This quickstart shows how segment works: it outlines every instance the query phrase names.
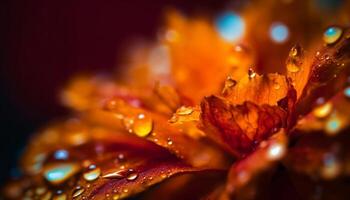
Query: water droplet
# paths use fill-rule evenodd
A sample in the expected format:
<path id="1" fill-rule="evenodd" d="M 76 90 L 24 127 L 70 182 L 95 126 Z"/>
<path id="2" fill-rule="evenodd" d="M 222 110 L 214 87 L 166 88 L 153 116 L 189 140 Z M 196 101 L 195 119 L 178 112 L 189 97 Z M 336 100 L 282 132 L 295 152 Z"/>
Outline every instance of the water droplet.
<path id="1" fill-rule="evenodd" d="M 167 143 L 168 145 L 172 145 L 173 143 L 174 142 L 170 139 L 172 138 L 167 138 Z"/>
<path id="2" fill-rule="evenodd" d="M 127 176 L 127 180 L 132 181 L 137 179 L 138 175 L 137 173 L 132 173 Z"/>
<path id="3" fill-rule="evenodd" d="M 181 115 L 188 115 L 192 113 L 193 113 L 193 108 L 191 107 L 181 106 L 180 108 L 176 110 L 176 114 Z"/>
<path id="4" fill-rule="evenodd" d="M 84 193 L 85 189 L 79 186 L 77 186 L 73 192 L 72 197 L 75 198 L 79 196 L 83 193 Z"/>
<path id="5" fill-rule="evenodd" d="M 122 169 L 123 170 L 120 170 L 108 173 L 103 175 L 102 177 L 105 178 L 111 179 L 115 178 L 119 179 L 124 178 L 126 174 L 126 170 Z"/>
<path id="6" fill-rule="evenodd" d="M 54 156 L 55 159 L 60 160 L 66 160 L 69 156 L 69 152 L 65 150 L 62 149 L 60 150 L 55 151 Z"/>
<path id="7" fill-rule="evenodd" d="M 62 164 L 63 163 L 59 164 L 55 164 L 47 166 L 44 171 L 43 174 L 46 180 L 53 184 L 59 184 L 64 182 L 77 172 L 78 172 L 80 168 L 79 167 L 77 164 L 72 163 L 68 163 Z"/>
<path id="8" fill-rule="evenodd" d="M 303 51 L 300 45 L 296 45 L 290 50 L 289 54 L 286 65 L 287 65 L 287 70 L 290 72 L 295 73 L 300 71 L 302 63 L 303 55 Z"/>
<path id="9" fill-rule="evenodd" d="M 285 153 L 286 149 L 285 148 L 282 144 L 276 143 L 277 144 L 273 144 L 268 148 L 267 153 L 268 158 L 272 160 L 277 160 L 281 158 Z"/>
<path id="10" fill-rule="evenodd" d="M 224 87 L 222 91 L 222 94 L 225 96 L 229 95 L 231 92 L 233 88 L 237 83 L 237 81 L 236 81 L 229 76 L 225 81 Z"/>
<path id="11" fill-rule="evenodd" d="M 88 171 L 83 174 L 83 178 L 88 181 L 93 181 L 95 180 L 100 176 L 101 172 L 100 168 L 99 168 L 94 165 L 90 165 L 88 168 Z"/>
<path id="12" fill-rule="evenodd" d="M 326 103 L 317 107 L 313 110 L 313 113 L 316 117 L 321 118 L 327 117 L 331 112 L 333 108 L 333 104 L 331 102 L 327 102 L 329 103 Z"/>
<path id="13" fill-rule="evenodd" d="M 249 79 L 251 79 L 255 77 L 256 76 L 256 72 L 251 68 L 249 68 L 248 71 L 248 75 Z"/>
<path id="14" fill-rule="evenodd" d="M 339 40 L 341 38 L 343 31 L 341 28 L 337 27 L 330 27 L 324 32 L 323 37 L 323 39 L 325 43 L 329 45 L 333 44 Z"/>
<path id="15" fill-rule="evenodd" d="M 141 137 L 145 137 L 149 135 L 152 132 L 153 128 L 153 121 L 152 119 L 148 117 L 143 114 L 139 114 L 135 120 L 133 125 L 132 130 L 137 136 Z"/>

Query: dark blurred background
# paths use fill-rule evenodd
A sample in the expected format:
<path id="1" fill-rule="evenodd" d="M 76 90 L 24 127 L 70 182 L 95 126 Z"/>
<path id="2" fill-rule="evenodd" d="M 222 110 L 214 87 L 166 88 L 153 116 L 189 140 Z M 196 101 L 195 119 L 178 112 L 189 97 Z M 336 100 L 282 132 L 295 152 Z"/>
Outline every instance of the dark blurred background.
<path id="1" fill-rule="evenodd" d="M 169 7 L 178 8 L 187 13 L 206 12 L 214 12 L 227 6 L 227 1 L 211 0 L 126 0 L 72 0 L 68 1 L 62 0 L 2 0 L 0 4 L 1 13 L 1 29 L 0 33 L 1 41 L 0 99 L 1 107 L 1 134 L 0 145 L 1 149 L 0 164 L 0 184 L 9 176 L 19 173 L 14 169 L 19 156 L 31 134 L 46 122 L 50 120 L 64 115 L 67 111 L 59 105 L 57 98 L 58 91 L 67 80 L 75 74 L 82 71 L 112 71 L 117 65 L 118 55 L 122 54 L 128 40 L 138 36 L 148 39 L 155 37 L 157 28 L 162 22 L 164 8 Z M 229 3 L 236 3 L 240 1 L 232 1 Z"/>

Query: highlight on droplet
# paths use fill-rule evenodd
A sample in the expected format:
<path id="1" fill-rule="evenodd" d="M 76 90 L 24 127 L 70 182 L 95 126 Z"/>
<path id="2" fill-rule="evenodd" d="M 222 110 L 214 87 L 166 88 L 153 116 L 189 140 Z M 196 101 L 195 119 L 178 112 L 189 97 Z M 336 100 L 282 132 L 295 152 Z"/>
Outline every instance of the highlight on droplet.
<path id="1" fill-rule="evenodd" d="M 244 20 L 239 15 L 234 12 L 230 11 L 227 11 L 219 16 L 216 20 L 215 22 L 216 28 L 221 37 L 225 40 L 231 42 L 235 41 L 243 37 L 245 26 Z"/>

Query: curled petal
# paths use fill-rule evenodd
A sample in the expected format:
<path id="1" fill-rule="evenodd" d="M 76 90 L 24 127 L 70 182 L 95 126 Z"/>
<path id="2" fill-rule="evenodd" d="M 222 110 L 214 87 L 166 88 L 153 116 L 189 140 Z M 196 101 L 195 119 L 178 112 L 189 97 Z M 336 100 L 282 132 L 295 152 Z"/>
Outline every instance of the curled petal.
<path id="1" fill-rule="evenodd" d="M 260 142 L 276 133 L 281 128 L 286 127 L 287 117 L 287 112 L 278 106 L 262 105 L 260 106 L 250 102 L 245 102 L 240 105 L 233 105 L 229 102 L 216 96 L 211 96 L 204 99 L 201 105 L 202 112 L 201 119 L 201 127 L 210 138 L 221 145 L 227 150 L 236 156 L 241 157 L 251 152 L 256 146 Z"/>

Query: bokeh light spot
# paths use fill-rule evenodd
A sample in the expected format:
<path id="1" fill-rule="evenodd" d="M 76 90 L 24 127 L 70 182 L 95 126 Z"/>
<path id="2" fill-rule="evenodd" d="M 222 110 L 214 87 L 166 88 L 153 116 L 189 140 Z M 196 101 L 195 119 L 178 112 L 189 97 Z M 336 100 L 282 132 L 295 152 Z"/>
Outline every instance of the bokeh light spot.
<path id="1" fill-rule="evenodd" d="M 237 14 L 233 12 L 225 12 L 217 18 L 216 23 L 216 28 L 220 35 L 223 39 L 231 42 L 239 39 L 243 36 L 244 32 L 245 26 L 243 19 Z"/>
<path id="2" fill-rule="evenodd" d="M 282 23 L 280 23 L 278 22 L 271 25 L 270 30 L 270 36 L 273 41 L 278 43 L 282 43 L 286 41 L 288 39 L 289 35 L 289 31 L 287 26 Z"/>

